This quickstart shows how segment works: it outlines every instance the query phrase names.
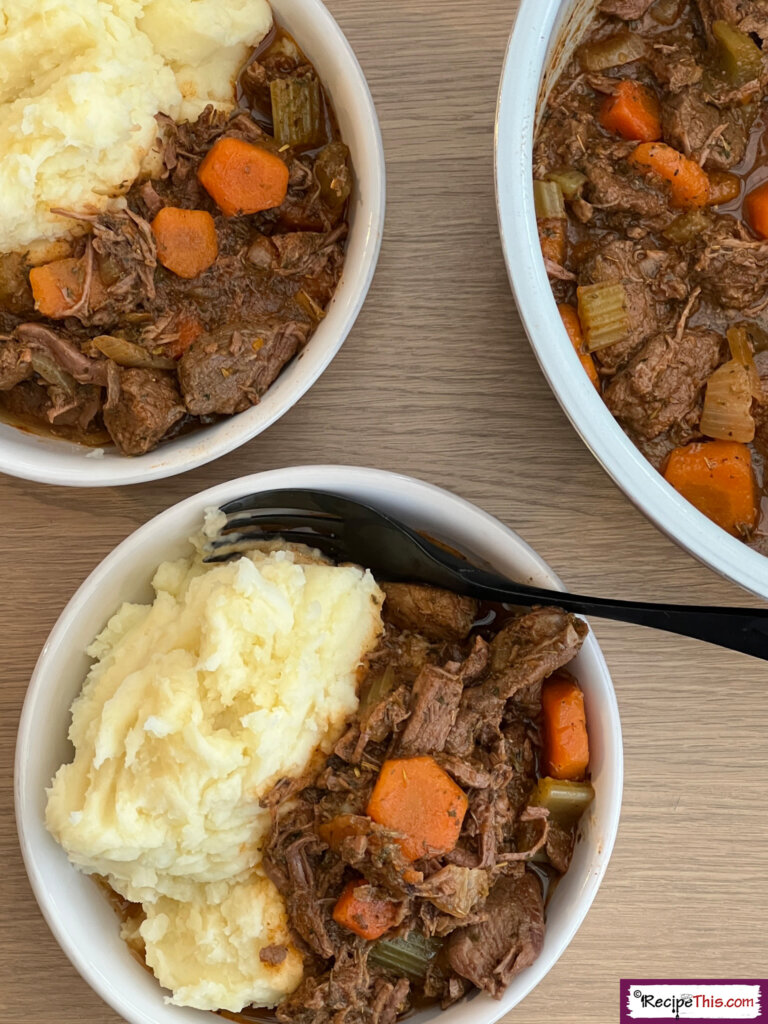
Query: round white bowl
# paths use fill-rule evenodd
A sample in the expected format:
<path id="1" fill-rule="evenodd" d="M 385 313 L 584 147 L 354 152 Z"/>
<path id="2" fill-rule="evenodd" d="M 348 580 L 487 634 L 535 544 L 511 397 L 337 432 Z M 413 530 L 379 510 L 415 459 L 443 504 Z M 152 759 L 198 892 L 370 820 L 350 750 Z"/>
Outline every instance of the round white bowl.
<path id="1" fill-rule="evenodd" d="M 164 1004 L 161 986 L 135 961 L 119 937 L 115 913 L 92 880 L 77 872 L 44 828 L 45 791 L 58 767 L 73 755 L 67 737 L 70 704 L 80 689 L 90 662 L 83 651 L 123 600 L 151 601 L 150 579 L 159 562 L 188 553 L 188 537 L 200 530 L 204 509 L 250 493 L 284 487 L 312 488 L 349 495 L 395 514 L 412 525 L 484 559 L 511 577 L 562 590 L 561 581 L 516 534 L 476 507 L 447 492 L 417 480 L 380 471 L 350 467 L 298 467 L 263 473 L 219 485 L 168 509 L 126 539 L 96 568 L 67 605 L 46 643 L 29 686 L 18 734 L 15 768 L 16 817 L 22 851 L 33 890 L 49 926 L 72 963 L 94 990 L 131 1024 L 212 1024 L 209 1013 Z M 553 966 L 574 935 L 594 899 L 612 851 L 619 820 L 623 775 L 622 742 L 617 703 L 608 670 L 594 636 L 589 635 L 573 667 L 584 690 L 590 737 L 592 778 L 597 796 L 582 822 L 572 865 L 548 904 L 546 939 L 539 959 L 513 981 L 500 1002 L 480 995 L 441 1014 L 427 1011 L 415 1018 L 421 1022 L 437 1018 L 444 1024 L 490 1024 L 517 1004 Z"/>
<path id="2" fill-rule="evenodd" d="M 373 278 L 382 239 L 385 211 L 385 159 L 377 116 L 364 74 L 345 36 L 321 0 L 269 0 L 277 19 L 294 37 L 315 67 L 333 105 L 342 137 L 350 149 L 355 181 L 351 202 L 346 257 L 342 276 L 327 313 L 302 353 L 280 375 L 257 405 L 246 411 L 163 444 L 144 456 L 127 458 L 108 446 L 100 457 L 94 457 L 87 447 L 30 433 L 0 422 L 0 472 L 44 483 L 73 486 L 113 486 L 146 482 L 179 474 L 216 459 L 259 435 L 289 410 L 313 384 L 339 350 L 357 318 Z"/>
<path id="3" fill-rule="evenodd" d="M 549 89 L 565 65 L 597 7 L 599 0 L 522 0 L 508 47 L 501 81 L 496 124 L 496 179 L 499 226 L 509 275 L 521 318 L 536 356 L 557 399 L 580 436 L 611 477 L 653 523 L 694 556 L 727 577 L 764 598 L 768 596 L 768 559 L 727 534 L 677 493 L 650 464 L 626 436 L 584 374 L 558 314 L 541 255 L 533 203 L 532 160 L 534 128 Z"/>

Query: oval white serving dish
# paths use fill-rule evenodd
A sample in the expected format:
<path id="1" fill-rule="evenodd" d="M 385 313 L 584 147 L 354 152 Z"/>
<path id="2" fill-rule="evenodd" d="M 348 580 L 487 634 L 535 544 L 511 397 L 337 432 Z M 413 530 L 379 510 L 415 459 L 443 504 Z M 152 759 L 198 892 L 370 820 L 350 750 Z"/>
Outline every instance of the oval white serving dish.
<path id="1" fill-rule="evenodd" d="M 499 224 L 508 272 L 522 321 L 537 359 L 559 403 L 588 448 L 635 505 L 663 532 L 702 562 L 761 597 L 768 598 L 768 558 L 727 534 L 677 493 L 641 454 L 616 422 L 584 374 L 558 314 L 541 255 L 534 210 L 532 176 L 533 139 L 536 122 L 547 95 L 597 9 L 598 0 L 522 0 L 509 42 L 500 85 L 495 134 L 497 203 Z"/>

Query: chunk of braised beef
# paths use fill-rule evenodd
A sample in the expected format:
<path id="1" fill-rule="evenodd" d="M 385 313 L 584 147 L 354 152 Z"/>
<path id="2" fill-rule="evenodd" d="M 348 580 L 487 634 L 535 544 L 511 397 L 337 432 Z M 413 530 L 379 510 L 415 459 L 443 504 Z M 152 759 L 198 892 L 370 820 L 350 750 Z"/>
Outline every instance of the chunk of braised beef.
<path id="1" fill-rule="evenodd" d="M 171 373 L 163 371 L 133 368 L 123 369 L 112 364 L 110 370 L 107 401 L 103 411 L 104 422 L 114 442 L 123 454 L 135 456 L 145 454 L 155 448 L 177 422 L 187 413 L 178 390 L 175 376 Z"/>
<path id="2" fill-rule="evenodd" d="M 635 435 L 650 440 L 677 424 L 686 423 L 693 436 L 697 431 L 703 400 L 703 390 L 709 376 L 726 357 L 727 346 L 723 337 L 713 330 L 687 330 L 678 336 L 660 334 L 650 340 L 625 368 L 613 377 L 604 392 L 604 401 L 615 417 Z"/>
<path id="3" fill-rule="evenodd" d="M 28 345 L 13 338 L 0 338 L 0 391 L 6 391 L 12 389 L 19 383 L 30 378 L 33 373 L 31 362 L 31 351 Z"/>
<path id="4" fill-rule="evenodd" d="M 732 309 L 748 311 L 753 306 L 761 307 L 768 296 L 768 241 L 758 241 L 746 237 L 732 217 L 718 217 L 715 227 L 705 240 L 705 246 L 694 267 L 694 280 L 702 288 L 702 296 L 711 302 Z"/>
<path id="5" fill-rule="evenodd" d="M 226 326 L 196 339 L 180 360 L 178 375 L 186 406 L 193 415 L 232 414 L 243 411 L 256 404 L 284 367 L 306 343 L 310 325 L 292 321 L 287 322 L 275 319 Z"/>
<path id="6" fill-rule="evenodd" d="M 684 254 L 660 250 L 631 240 L 606 237 L 599 240 L 579 268 L 579 284 L 622 284 L 626 295 L 629 329 L 626 339 L 595 351 L 595 358 L 608 372 L 613 372 L 630 359 L 646 340 L 663 329 L 671 328 L 677 311 L 669 302 L 684 299 L 688 293 L 688 263 Z"/>
<path id="7" fill-rule="evenodd" d="M 500 998 L 510 981 L 525 968 L 533 963 L 541 951 L 544 937 L 544 919 L 542 893 L 539 882 L 530 872 L 502 877 L 493 886 L 486 903 L 487 920 L 453 932 L 447 942 L 446 957 L 454 972 L 495 998 Z"/>
<path id="8" fill-rule="evenodd" d="M 462 640 L 467 636 L 476 617 L 478 605 L 474 599 L 445 590 L 417 584 L 395 583 L 386 583 L 381 586 L 385 593 L 384 618 L 400 629 L 418 632 L 431 641 Z"/>
<path id="9" fill-rule="evenodd" d="M 397 747 L 398 756 L 407 757 L 441 752 L 455 722 L 463 690 L 463 683 L 459 676 L 433 665 L 427 665 L 422 669 L 413 686 L 409 717 Z"/>
<path id="10" fill-rule="evenodd" d="M 689 87 L 670 97 L 665 98 L 662 104 L 662 124 L 664 140 L 674 148 L 697 161 L 703 160 L 703 167 L 708 170 L 728 170 L 744 158 L 749 137 L 749 127 L 744 124 L 744 115 L 740 110 L 720 109 L 713 103 L 707 101 L 699 87 Z"/>
<path id="11" fill-rule="evenodd" d="M 642 17 L 656 0 L 600 0 L 599 9 L 602 13 L 616 16 L 625 20 L 630 21 L 638 19 Z"/>

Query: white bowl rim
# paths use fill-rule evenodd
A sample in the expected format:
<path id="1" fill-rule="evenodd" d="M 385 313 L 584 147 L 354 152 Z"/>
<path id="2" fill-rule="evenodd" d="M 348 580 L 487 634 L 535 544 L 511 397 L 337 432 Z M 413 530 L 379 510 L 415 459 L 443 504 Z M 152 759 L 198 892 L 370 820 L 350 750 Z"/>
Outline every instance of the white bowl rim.
<path id="1" fill-rule="evenodd" d="M 56 486 L 103 487 L 145 483 L 184 473 L 221 457 L 248 442 L 274 424 L 306 394 L 340 350 L 360 313 L 374 276 L 382 243 L 386 204 L 386 164 L 378 116 L 364 72 L 346 36 L 322 0 L 290 0 L 303 6 L 313 19 L 319 33 L 335 47 L 336 65 L 349 80 L 348 108 L 352 110 L 369 166 L 364 180 L 356 179 L 360 200 L 354 231 L 365 239 L 362 258 L 354 263 L 348 259 L 328 313 L 320 327 L 334 328 L 335 334 L 312 347 L 317 331 L 299 357 L 302 377 L 269 403 L 269 413 L 263 414 L 263 403 L 208 427 L 203 427 L 167 442 L 145 456 L 127 457 L 114 453 L 108 458 L 91 457 L 87 449 L 64 440 L 34 435 L 4 423 L 0 425 L 7 434 L 0 442 L 0 472 L 23 479 Z M 311 41 L 296 33 L 298 43 L 311 50 Z M 280 0 L 271 0 L 278 22 L 280 18 Z M 16 446 L 15 433 L 23 435 Z"/>
<path id="2" fill-rule="evenodd" d="M 495 131 L 495 169 L 498 222 L 510 281 L 523 324 L 538 362 L 554 394 L 578 434 L 616 484 L 659 529 L 695 557 L 729 579 L 761 597 L 768 598 L 768 558 L 727 534 L 678 494 L 650 464 L 619 427 L 581 369 L 558 314 L 541 255 L 536 226 L 532 180 L 532 148 L 536 105 L 549 43 L 559 13 L 568 0 L 521 0 L 507 49 L 499 90 Z"/>
<path id="3" fill-rule="evenodd" d="M 437 502 L 462 521 L 474 520 L 477 525 L 475 536 L 497 539 L 507 551 L 514 547 L 532 563 L 553 589 L 565 589 L 561 580 L 546 563 L 518 534 L 481 508 L 447 490 L 409 476 L 370 468 L 335 465 L 308 465 L 261 472 L 222 483 L 190 497 L 158 514 L 117 545 L 84 581 L 66 605 L 44 645 L 30 681 L 19 724 L 14 765 L 14 795 L 16 820 L 22 855 L 33 892 L 47 924 L 71 963 L 94 991 L 130 1024 L 156 1024 L 153 1020 L 133 1008 L 129 1000 L 89 963 L 88 958 L 68 941 L 65 923 L 53 910 L 39 856 L 26 828 L 36 818 L 24 754 L 31 749 L 35 721 L 45 697 L 43 685 L 48 666 L 65 641 L 69 625 L 84 605 L 109 581 L 112 567 L 122 556 L 173 525 L 174 519 L 193 509 L 202 521 L 203 510 L 248 493 L 296 486 L 355 495 L 378 488 L 406 503 L 410 499 L 424 507 Z M 623 790 L 623 746 L 618 704 L 608 668 L 594 633 L 590 632 L 583 647 L 590 652 L 605 698 L 605 714 L 609 724 L 607 741 L 613 752 L 608 761 L 611 774 L 602 798 L 604 821 L 596 855 L 597 863 L 583 882 L 572 914 L 559 942 L 548 957 L 540 956 L 534 965 L 518 976 L 499 1002 L 480 995 L 472 1004 L 467 1019 L 480 1024 L 493 1024 L 529 994 L 563 955 L 591 907 L 608 866 L 618 832 Z"/>

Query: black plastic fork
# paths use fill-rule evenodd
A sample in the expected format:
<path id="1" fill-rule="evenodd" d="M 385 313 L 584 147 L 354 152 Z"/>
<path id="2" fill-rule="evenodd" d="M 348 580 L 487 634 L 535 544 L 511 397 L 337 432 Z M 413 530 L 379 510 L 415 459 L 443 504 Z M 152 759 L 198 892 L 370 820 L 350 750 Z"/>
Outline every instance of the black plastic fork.
<path id="1" fill-rule="evenodd" d="M 336 561 L 353 562 L 370 569 L 379 581 L 405 581 L 436 586 L 484 600 L 526 605 L 554 605 L 582 615 L 612 619 L 676 633 L 768 660 L 768 609 L 672 605 L 605 599 L 543 589 L 512 581 L 473 564 L 391 516 L 352 499 L 340 495 L 304 489 L 281 489 L 244 496 L 221 507 L 228 519 L 218 536 L 209 542 L 205 562 L 227 562 L 255 542 L 276 539 L 313 546 Z"/>

